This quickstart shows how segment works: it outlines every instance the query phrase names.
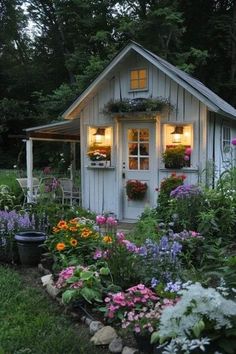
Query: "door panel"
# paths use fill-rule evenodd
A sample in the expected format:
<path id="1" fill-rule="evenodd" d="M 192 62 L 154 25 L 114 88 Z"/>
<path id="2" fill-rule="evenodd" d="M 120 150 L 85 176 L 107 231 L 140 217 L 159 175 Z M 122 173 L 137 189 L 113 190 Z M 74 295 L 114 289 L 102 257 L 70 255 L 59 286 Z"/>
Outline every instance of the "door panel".
<path id="1" fill-rule="evenodd" d="M 122 162 L 123 172 L 122 170 L 123 182 L 123 196 L 124 204 L 123 217 L 129 219 L 137 219 L 138 217 L 143 212 L 145 205 L 154 206 L 155 202 L 154 200 L 155 180 L 154 165 L 156 164 L 155 143 L 155 123 L 137 122 L 129 123 L 123 123 L 123 141 Z M 147 183 L 148 187 L 144 200 L 129 200 L 126 194 L 126 182 L 131 179 L 138 180 Z"/>

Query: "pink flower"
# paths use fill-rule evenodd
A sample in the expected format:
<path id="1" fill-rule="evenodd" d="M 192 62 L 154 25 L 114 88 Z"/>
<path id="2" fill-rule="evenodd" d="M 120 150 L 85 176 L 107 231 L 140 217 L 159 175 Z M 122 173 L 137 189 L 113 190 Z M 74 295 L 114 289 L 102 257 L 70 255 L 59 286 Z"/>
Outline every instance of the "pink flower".
<path id="1" fill-rule="evenodd" d="M 236 138 L 233 138 L 231 142 L 231 144 L 235 146 L 236 144 Z"/>
<path id="2" fill-rule="evenodd" d="M 117 225 L 117 220 L 113 217 L 109 217 L 106 219 L 106 223 L 111 226 L 113 226 Z"/>
<path id="3" fill-rule="evenodd" d="M 107 303 L 111 301 L 112 300 L 108 297 L 107 297 L 103 300 Z"/>
<path id="4" fill-rule="evenodd" d="M 118 242 L 123 242 L 121 241 L 125 240 L 125 236 L 123 232 L 118 232 L 117 235 Z"/>
<path id="5" fill-rule="evenodd" d="M 96 222 L 98 225 L 102 225 L 106 223 L 106 217 L 102 215 L 97 215 L 96 218 Z"/>
<path id="6" fill-rule="evenodd" d="M 100 258 L 102 258 L 102 251 L 98 249 L 97 249 L 94 254 L 93 257 L 94 260 L 96 260 Z"/>
<path id="7" fill-rule="evenodd" d="M 188 146 L 185 150 L 185 155 L 186 155 L 190 156 L 192 152 L 192 149 L 189 147 Z"/>
<path id="8" fill-rule="evenodd" d="M 189 155 L 184 155 L 184 159 L 185 161 L 189 161 L 190 159 Z"/>
<path id="9" fill-rule="evenodd" d="M 139 326 L 135 326 L 134 330 L 136 333 L 140 333 L 141 331 L 141 330 Z"/>

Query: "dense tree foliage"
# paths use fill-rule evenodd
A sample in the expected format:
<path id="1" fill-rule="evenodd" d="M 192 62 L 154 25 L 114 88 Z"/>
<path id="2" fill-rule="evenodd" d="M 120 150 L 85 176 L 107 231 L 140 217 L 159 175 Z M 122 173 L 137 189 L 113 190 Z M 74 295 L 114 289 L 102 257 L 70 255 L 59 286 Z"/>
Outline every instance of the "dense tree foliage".
<path id="1" fill-rule="evenodd" d="M 236 2 L 232 0 L 127 0 L 0 0 L 0 129 L 1 135 L 0 152 L 12 145 L 7 138 L 10 134 L 19 134 L 22 128 L 55 120 L 67 106 L 89 83 L 128 40 L 134 40 L 203 81 L 216 92 L 236 106 Z M 8 161 L 1 159 L 0 166 L 6 167 Z M 13 164 L 14 158 L 8 158 L 9 166 Z M 17 156 L 13 148 L 11 156 Z"/>

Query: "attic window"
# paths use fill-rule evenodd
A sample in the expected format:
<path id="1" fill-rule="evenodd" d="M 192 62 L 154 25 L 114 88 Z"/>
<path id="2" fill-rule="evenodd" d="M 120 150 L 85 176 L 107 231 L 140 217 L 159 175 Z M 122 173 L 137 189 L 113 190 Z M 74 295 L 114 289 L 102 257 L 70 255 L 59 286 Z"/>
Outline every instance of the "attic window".
<path id="1" fill-rule="evenodd" d="M 130 71 L 130 89 L 133 90 L 142 90 L 147 88 L 147 69 L 136 69 Z"/>

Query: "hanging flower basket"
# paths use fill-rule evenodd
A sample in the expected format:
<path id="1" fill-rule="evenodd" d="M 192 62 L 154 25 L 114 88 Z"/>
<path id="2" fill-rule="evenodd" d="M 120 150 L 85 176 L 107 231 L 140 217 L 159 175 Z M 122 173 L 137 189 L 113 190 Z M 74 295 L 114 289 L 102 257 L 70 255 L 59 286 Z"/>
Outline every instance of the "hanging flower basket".
<path id="1" fill-rule="evenodd" d="M 126 192 L 129 200 L 143 200 L 144 198 L 148 187 L 146 183 L 138 180 L 128 180 L 126 186 Z"/>

